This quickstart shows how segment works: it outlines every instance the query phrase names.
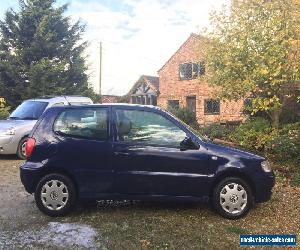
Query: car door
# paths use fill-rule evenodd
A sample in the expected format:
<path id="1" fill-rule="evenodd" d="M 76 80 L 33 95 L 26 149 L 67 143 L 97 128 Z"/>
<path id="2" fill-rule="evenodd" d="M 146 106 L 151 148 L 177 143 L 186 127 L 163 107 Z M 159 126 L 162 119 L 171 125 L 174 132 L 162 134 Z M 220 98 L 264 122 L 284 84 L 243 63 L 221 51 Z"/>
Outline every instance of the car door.
<path id="1" fill-rule="evenodd" d="M 114 112 L 115 128 L 117 137 L 114 142 L 113 148 L 115 156 L 113 162 L 116 178 L 116 191 L 121 194 L 134 195 L 149 195 L 158 196 L 162 195 L 181 196 L 202 196 L 203 192 L 209 177 L 208 170 L 208 156 L 204 147 L 182 151 L 179 144 L 188 136 L 187 131 L 183 130 L 172 117 L 159 112 L 150 110 L 114 108 Z"/>
<path id="2" fill-rule="evenodd" d="M 97 196 L 98 194 L 111 193 L 113 186 L 113 171 L 111 163 L 112 150 L 112 146 L 110 138 L 109 108 L 99 107 L 77 107 L 75 108 L 69 108 L 60 113 L 55 122 L 53 128 L 56 139 L 60 142 L 56 143 L 55 156 L 52 157 L 53 165 L 57 165 L 74 175 L 78 183 L 80 193 L 84 196 Z"/>

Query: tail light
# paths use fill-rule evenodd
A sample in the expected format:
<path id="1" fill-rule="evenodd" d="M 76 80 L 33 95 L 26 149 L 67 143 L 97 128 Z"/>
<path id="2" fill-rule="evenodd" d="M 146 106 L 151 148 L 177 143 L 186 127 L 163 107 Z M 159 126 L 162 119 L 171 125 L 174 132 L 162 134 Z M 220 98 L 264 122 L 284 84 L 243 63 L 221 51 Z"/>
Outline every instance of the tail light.
<path id="1" fill-rule="evenodd" d="M 25 153 L 26 151 L 26 157 L 29 158 L 31 156 L 36 144 L 36 140 L 33 138 L 28 138 L 26 142 Z"/>

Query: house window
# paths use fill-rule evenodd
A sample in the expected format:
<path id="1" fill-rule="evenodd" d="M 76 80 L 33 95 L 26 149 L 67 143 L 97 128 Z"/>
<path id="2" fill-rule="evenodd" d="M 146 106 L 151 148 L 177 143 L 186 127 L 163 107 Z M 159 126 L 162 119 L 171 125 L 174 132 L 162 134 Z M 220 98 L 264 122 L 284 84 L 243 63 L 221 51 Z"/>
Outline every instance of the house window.
<path id="1" fill-rule="evenodd" d="M 132 103 L 135 104 L 136 102 L 136 97 L 134 96 L 132 96 Z"/>
<path id="2" fill-rule="evenodd" d="M 141 96 L 141 104 L 144 105 L 145 104 L 145 100 L 144 96 Z"/>
<path id="3" fill-rule="evenodd" d="M 156 96 L 152 96 L 152 105 L 156 106 L 157 104 L 157 97 Z"/>
<path id="4" fill-rule="evenodd" d="M 150 105 L 150 99 L 151 97 L 150 96 L 146 96 L 146 105 Z"/>
<path id="5" fill-rule="evenodd" d="M 198 70 L 199 77 L 200 76 L 205 74 L 205 62 L 203 61 L 201 62 L 199 62 L 198 65 L 199 69 Z"/>
<path id="6" fill-rule="evenodd" d="M 252 105 L 252 98 L 247 98 L 245 99 L 244 100 L 244 105 L 246 108 L 250 108 Z"/>
<path id="7" fill-rule="evenodd" d="M 220 102 L 219 100 L 209 99 L 204 101 L 204 113 L 207 114 L 220 114 Z"/>
<path id="8" fill-rule="evenodd" d="M 179 100 L 168 100 L 168 109 L 175 109 L 179 108 Z"/>
<path id="9" fill-rule="evenodd" d="M 200 76 L 205 74 L 205 64 L 202 60 L 202 62 L 194 63 L 184 63 L 179 65 L 179 74 L 180 80 L 186 80 L 195 79 L 199 77 Z"/>

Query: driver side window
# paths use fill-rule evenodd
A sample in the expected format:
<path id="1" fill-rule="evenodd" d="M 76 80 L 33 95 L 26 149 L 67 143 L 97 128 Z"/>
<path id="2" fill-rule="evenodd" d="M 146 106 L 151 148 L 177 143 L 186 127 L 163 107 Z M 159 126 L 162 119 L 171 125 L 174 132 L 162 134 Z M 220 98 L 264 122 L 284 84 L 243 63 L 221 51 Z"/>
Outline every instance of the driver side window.
<path id="1" fill-rule="evenodd" d="M 138 144 L 149 145 L 163 146 L 174 147 L 179 147 L 182 140 L 186 137 L 186 133 L 170 121 L 161 115 L 156 113 L 138 110 L 124 110 L 120 109 L 116 111 L 118 138 L 119 141 L 129 142 L 133 142 Z"/>

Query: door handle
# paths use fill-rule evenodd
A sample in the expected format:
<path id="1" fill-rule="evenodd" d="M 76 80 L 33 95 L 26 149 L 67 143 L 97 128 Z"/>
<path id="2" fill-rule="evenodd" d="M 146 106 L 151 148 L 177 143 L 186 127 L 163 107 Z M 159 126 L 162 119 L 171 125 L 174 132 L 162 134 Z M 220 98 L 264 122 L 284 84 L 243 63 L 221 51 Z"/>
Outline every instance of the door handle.
<path id="1" fill-rule="evenodd" d="M 114 152 L 114 155 L 117 156 L 129 156 L 129 153 L 127 152 Z"/>

